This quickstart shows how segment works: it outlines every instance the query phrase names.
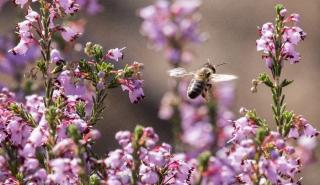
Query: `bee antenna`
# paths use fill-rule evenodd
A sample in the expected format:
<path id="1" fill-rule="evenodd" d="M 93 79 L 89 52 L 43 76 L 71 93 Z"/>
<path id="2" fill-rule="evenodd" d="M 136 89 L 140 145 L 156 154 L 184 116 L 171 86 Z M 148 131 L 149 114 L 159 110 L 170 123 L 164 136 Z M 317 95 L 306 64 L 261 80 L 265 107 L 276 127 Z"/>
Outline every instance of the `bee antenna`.
<path id="1" fill-rule="evenodd" d="M 224 63 L 221 63 L 214 66 L 216 67 L 221 66 L 227 64 L 225 61 Z"/>

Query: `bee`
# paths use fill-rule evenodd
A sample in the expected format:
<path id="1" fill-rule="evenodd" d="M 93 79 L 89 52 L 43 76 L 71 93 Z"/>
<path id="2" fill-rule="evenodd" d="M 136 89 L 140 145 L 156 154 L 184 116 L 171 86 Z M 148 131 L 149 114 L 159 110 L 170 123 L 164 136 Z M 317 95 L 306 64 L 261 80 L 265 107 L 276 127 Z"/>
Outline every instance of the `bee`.
<path id="1" fill-rule="evenodd" d="M 193 72 L 187 72 L 186 69 L 180 67 L 172 69 L 168 71 L 170 77 L 179 78 L 181 78 L 187 76 L 193 76 L 193 77 L 190 82 L 187 89 L 187 95 L 190 99 L 194 99 L 198 97 L 201 94 L 207 101 L 209 97 L 208 91 L 209 93 L 211 89 L 214 82 L 223 82 L 237 79 L 237 76 L 233 75 L 225 74 L 216 74 L 216 67 L 217 67 L 226 63 L 223 63 L 218 65 L 214 65 L 209 62 L 203 65 L 203 67 Z"/>

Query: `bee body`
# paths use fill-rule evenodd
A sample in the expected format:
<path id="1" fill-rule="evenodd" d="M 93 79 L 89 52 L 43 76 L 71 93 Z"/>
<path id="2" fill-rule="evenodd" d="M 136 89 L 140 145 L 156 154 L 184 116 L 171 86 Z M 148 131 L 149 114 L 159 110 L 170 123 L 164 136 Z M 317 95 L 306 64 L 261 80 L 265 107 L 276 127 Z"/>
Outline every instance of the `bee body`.
<path id="1" fill-rule="evenodd" d="M 194 78 L 193 78 L 190 83 L 187 90 L 187 94 L 189 98 L 193 99 L 199 96 L 203 91 L 205 87 L 205 82 L 202 80 L 198 80 Z"/>
<path id="2" fill-rule="evenodd" d="M 207 66 L 205 66 L 203 67 L 197 71 L 196 72 L 194 77 L 190 82 L 189 86 L 188 87 L 187 94 L 190 99 L 193 99 L 197 97 L 201 94 L 203 95 L 203 92 L 206 91 L 206 87 L 208 86 L 210 76 L 215 73 L 215 69 L 213 67 L 213 69 Z"/>

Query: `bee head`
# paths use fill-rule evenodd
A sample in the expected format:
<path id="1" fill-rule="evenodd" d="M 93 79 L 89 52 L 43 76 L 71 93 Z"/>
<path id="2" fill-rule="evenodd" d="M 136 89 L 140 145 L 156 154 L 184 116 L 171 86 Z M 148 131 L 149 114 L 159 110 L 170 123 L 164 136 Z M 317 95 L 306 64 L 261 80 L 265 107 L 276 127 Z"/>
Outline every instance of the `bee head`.
<path id="1" fill-rule="evenodd" d="M 214 65 L 209 62 L 208 62 L 204 64 L 204 67 L 209 69 L 213 71 L 210 73 L 216 73 L 216 69 Z M 210 74 L 209 73 L 209 75 L 210 75 Z"/>

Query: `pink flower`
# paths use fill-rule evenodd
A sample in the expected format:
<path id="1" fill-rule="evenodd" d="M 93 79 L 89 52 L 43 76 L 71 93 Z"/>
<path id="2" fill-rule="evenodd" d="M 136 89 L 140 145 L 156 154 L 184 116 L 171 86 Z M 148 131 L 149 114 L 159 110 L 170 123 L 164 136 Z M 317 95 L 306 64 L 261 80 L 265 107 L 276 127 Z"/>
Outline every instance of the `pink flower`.
<path id="1" fill-rule="evenodd" d="M 297 139 L 298 138 L 301 136 L 313 137 L 318 135 L 319 133 L 316 129 L 312 127 L 312 126 L 304 117 L 300 116 L 295 116 L 294 119 L 292 126 L 289 132 L 288 137 Z"/>
<path id="2" fill-rule="evenodd" d="M 296 24 L 300 22 L 300 15 L 296 13 L 294 13 L 290 15 L 285 21 L 289 22 L 290 21 L 294 22 Z"/>
<path id="3" fill-rule="evenodd" d="M 306 33 L 299 27 L 295 26 L 286 26 L 290 22 L 294 22 L 295 24 L 299 22 L 300 16 L 297 14 L 292 14 L 287 18 L 282 20 L 283 26 L 280 31 L 282 44 L 279 48 L 275 48 L 276 46 L 275 42 L 276 36 L 276 31 L 272 23 L 265 23 L 259 31 L 260 38 L 256 41 L 257 51 L 263 51 L 263 58 L 265 61 L 267 66 L 271 69 L 273 65 L 273 60 L 272 58 L 276 56 L 275 49 L 281 49 L 282 60 L 287 60 L 291 64 L 298 63 L 301 58 L 299 53 L 295 49 L 298 43 L 306 37 Z M 280 15 L 284 18 L 287 11 L 286 9 L 281 9 Z"/>
<path id="4" fill-rule="evenodd" d="M 75 159 L 63 158 L 57 158 L 52 160 L 51 160 L 49 165 L 52 169 L 52 173 L 50 174 L 48 174 L 48 178 L 51 183 L 64 184 L 77 184 L 79 181 L 78 177 L 81 170 L 80 163 L 80 159 L 74 158 Z"/>
<path id="5" fill-rule="evenodd" d="M 141 182 L 145 184 L 155 184 L 159 181 L 159 177 L 156 171 L 152 169 L 152 168 L 148 166 L 142 165 L 140 168 L 140 170 Z"/>
<path id="6" fill-rule="evenodd" d="M 74 41 L 75 39 L 79 37 L 80 33 L 76 32 L 71 28 L 67 26 L 63 27 L 61 29 L 61 35 L 65 41 L 70 42 Z"/>
<path id="7" fill-rule="evenodd" d="M 280 15 L 283 17 L 285 17 L 287 13 L 287 9 L 284 8 L 280 11 Z"/>
<path id="8" fill-rule="evenodd" d="M 302 39 L 303 41 L 306 36 L 306 33 L 299 27 L 294 27 L 288 28 L 290 27 L 285 27 L 284 29 L 283 38 L 283 42 L 289 42 L 293 44 L 293 45 L 297 45 Z"/>
<path id="9" fill-rule="evenodd" d="M 55 63 L 56 64 L 61 63 L 59 62 L 63 61 L 63 57 L 62 59 L 60 52 L 56 49 L 52 49 L 50 54 L 51 62 Z"/>
<path id="10" fill-rule="evenodd" d="M 121 86 L 123 91 L 127 91 L 129 95 L 129 100 L 130 98 L 131 103 L 138 103 L 145 97 L 144 94 L 142 87 L 142 84 L 143 80 L 129 79 L 121 79 L 120 82 Z"/>
<path id="11" fill-rule="evenodd" d="M 198 26 L 199 21 L 198 17 L 198 11 L 202 1 L 196 0 L 190 0 L 186 1 L 180 0 L 172 1 L 164 0 L 160 0 L 153 4 L 142 9 L 138 12 L 140 16 L 143 20 L 141 27 L 141 33 L 145 36 L 159 49 L 163 49 L 167 52 L 166 55 L 170 62 L 175 63 L 182 61 L 187 63 L 190 58 L 190 53 L 188 53 L 188 57 L 182 57 L 188 52 L 182 51 L 178 51 L 174 44 L 197 43 L 204 41 L 204 35 L 198 32 Z"/>
<path id="12" fill-rule="evenodd" d="M 253 121 L 248 119 L 249 118 L 243 117 L 235 121 L 234 122 L 234 127 L 233 138 L 229 141 L 239 142 L 243 140 L 244 139 L 249 138 L 255 135 L 256 131 L 258 127 Z"/>
<path id="13" fill-rule="evenodd" d="M 16 5 L 20 5 L 21 8 L 25 7 L 23 6 L 29 1 L 27 0 L 13 0 L 14 4 Z"/>
<path id="14" fill-rule="evenodd" d="M 195 122 L 193 126 L 186 129 L 183 132 L 182 138 L 183 142 L 184 142 L 190 145 L 195 148 L 204 148 L 208 146 L 213 142 L 214 138 L 213 133 L 213 129 L 211 125 L 211 123 L 205 122 Z"/>
<path id="15" fill-rule="evenodd" d="M 126 48 L 124 47 L 120 49 L 119 48 L 111 49 L 109 50 L 106 56 L 109 58 L 114 60 L 118 62 L 120 58 L 121 59 L 123 58 L 123 54 L 122 51 Z"/>
<path id="16" fill-rule="evenodd" d="M 17 46 L 16 46 L 12 49 L 8 51 L 11 52 L 15 55 L 19 54 L 20 55 L 24 55 L 27 51 L 30 44 L 30 43 L 27 42 L 23 40 L 20 40 L 20 41 Z"/>
<path id="17" fill-rule="evenodd" d="M 40 20 L 40 15 L 36 12 L 31 9 L 31 7 L 29 7 L 28 12 L 29 13 L 25 16 L 27 20 L 32 21 L 30 22 L 35 22 Z"/>
<path id="18" fill-rule="evenodd" d="M 75 0 L 55 0 L 56 4 L 61 6 L 66 14 L 72 14 L 78 11 L 79 10 L 79 6 L 80 5 L 76 4 Z"/>

